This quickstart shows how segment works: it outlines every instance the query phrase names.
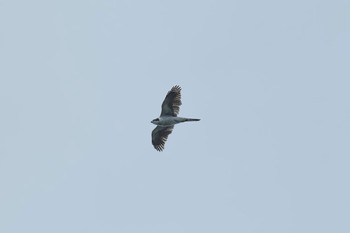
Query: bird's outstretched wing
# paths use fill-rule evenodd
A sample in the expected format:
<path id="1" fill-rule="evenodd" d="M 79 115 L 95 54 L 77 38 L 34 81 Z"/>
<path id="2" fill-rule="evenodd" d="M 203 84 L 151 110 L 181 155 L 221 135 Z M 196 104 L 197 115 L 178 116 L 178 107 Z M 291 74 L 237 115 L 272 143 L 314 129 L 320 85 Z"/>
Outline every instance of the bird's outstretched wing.
<path id="1" fill-rule="evenodd" d="M 177 116 L 179 112 L 179 108 L 181 105 L 181 87 L 177 85 L 173 87 L 172 88 L 167 94 L 162 104 L 162 110 L 160 116 Z"/>
<path id="2" fill-rule="evenodd" d="M 164 148 L 164 146 L 169 134 L 171 134 L 172 130 L 173 130 L 174 126 L 166 126 L 168 127 L 157 126 L 152 132 L 152 143 L 154 147 L 157 151 L 162 151 Z"/>

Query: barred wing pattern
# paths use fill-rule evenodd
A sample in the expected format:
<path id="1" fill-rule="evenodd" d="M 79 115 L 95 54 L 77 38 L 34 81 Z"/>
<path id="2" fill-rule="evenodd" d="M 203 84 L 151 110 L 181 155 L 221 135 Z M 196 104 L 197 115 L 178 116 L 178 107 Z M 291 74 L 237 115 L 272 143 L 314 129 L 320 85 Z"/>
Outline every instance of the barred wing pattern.
<path id="1" fill-rule="evenodd" d="M 157 151 L 162 151 L 164 148 L 164 146 L 169 134 L 171 134 L 174 127 L 174 126 L 163 127 L 161 126 L 157 126 L 152 132 L 152 143 L 154 147 Z"/>
<path id="2" fill-rule="evenodd" d="M 167 94 L 162 104 L 162 109 L 160 117 L 161 116 L 177 116 L 179 112 L 179 108 L 181 105 L 182 104 L 181 99 L 181 87 L 177 85 L 173 87 L 172 88 Z"/>

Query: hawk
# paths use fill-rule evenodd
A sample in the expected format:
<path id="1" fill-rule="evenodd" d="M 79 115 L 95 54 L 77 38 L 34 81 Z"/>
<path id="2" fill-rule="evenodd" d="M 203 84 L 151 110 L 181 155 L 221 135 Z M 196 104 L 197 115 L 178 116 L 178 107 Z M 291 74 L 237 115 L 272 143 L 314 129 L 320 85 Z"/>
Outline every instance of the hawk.
<path id="1" fill-rule="evenodd" d="M 176 124 L 188 121 L 198 121 L 201 119 L 186 118 L 177 116 L 179 112 L 179 108 L 182 104 L 181 99 L 181 87 L 177 85 L 172 87 L 172 88 L 167 94 L 162 104 L 160 117 L 153 120 L 150 122 L 158 126 L 152 131 L 152 143 L 154 147 L 157 151 L 163 151 L 165 143 L 170 133 L 171 134 L 175 124 Z"/>

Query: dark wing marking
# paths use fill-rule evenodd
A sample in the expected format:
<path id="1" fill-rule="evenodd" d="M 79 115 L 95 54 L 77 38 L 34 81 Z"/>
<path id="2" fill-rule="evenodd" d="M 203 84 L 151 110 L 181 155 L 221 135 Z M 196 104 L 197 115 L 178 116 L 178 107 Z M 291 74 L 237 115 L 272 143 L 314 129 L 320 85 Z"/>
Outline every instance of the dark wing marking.
<path id="1" fill-rule="evenodd" d="M 179 108 L 181 105 L 181 87 L 177 85 L 173 87 L 172 88 L 167 94 L 162 104 L 162 109 L 160 117 L 161 116 L 177 116 L 179 112 Z"/>
<path id="2" fill-rule="evenodd" d="M 161 126 L 157 126 L 152 132 L 152 143 L 154 147 L 157 151 L 162 151 L 164 148 L 164 146 L 169 134 L 171 134 L 172 130 L 173 130 L 174 126 L 163 127 Z"/>

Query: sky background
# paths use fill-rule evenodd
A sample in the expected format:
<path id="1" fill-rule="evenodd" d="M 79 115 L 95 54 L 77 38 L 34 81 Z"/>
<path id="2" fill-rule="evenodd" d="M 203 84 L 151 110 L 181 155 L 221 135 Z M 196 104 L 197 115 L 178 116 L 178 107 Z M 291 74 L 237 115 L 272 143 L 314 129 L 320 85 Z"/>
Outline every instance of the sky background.
<path id="1" fill-rule="evenodd" d="M 185 0 L 172 1 L 62 0 L 58 1 L 32 0 L 0 0 L 0 233 L 84 233 L 107 232 L 134 233 L 138 232 L 167 233 L 211 232 L 270 233 L 350 232 L 350 104 L 350 2 L 345 0 L 325 1 L 307 0 L 285 1 L 270 0 L 230 1 Z M 180 116 L 198 118 L 202 121 L 177 125 L 168 139 L 163 152 L 157 152 L 151 145 L 151 132 L 155 126 L 149 122 L 160 114 L 160 106 L 167 92 L 175 84 L 183 88 Z"/>

